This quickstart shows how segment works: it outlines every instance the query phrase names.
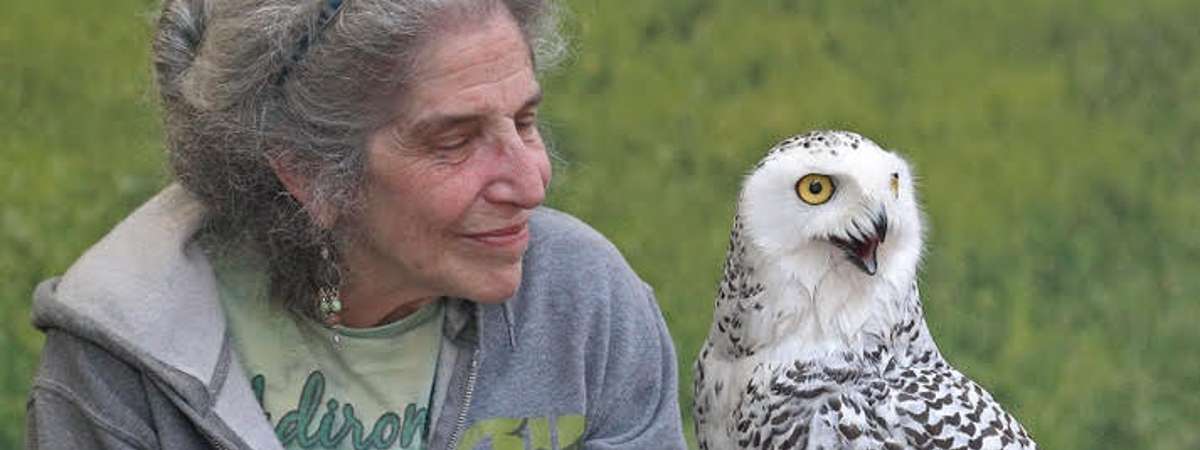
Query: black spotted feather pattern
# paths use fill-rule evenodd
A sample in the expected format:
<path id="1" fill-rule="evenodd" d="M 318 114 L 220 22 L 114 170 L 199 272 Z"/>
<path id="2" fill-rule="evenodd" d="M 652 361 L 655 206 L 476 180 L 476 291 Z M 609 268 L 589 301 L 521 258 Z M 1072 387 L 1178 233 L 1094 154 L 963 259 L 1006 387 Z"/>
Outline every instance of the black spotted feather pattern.
<path id="1" fill-rule="evenodd" d="M 1033 449 L 1035 445 L 1024 428 L 981 387 L 947 364 L 935 350 L 925 350 L 915 355 L 893 355 L 882 345 L 874 351 L 858 354 L 844 353 L 822 360 L 760 366 L 761 376 L 752 376 L 733 414 L 736 449 Z M 916 338 L 921 328 L 910 325 Z"/>

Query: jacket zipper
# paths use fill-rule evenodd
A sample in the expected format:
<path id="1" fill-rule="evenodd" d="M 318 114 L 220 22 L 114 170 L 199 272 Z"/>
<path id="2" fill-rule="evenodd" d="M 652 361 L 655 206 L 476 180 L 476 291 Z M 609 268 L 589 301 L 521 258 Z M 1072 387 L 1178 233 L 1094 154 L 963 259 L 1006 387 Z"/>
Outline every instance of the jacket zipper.
<path id="1" fill-rule="evenodd" d="M 201 433 L 212 447 L 217 450 L 227 450 L 227 447 L 220 442 L 214 437 L 208 435 L 207 432 L 201 432 Z"/>
<path id="2" fill-rule="evenodd" d="M 465 392 L 463 398 L 463 402 L 456 420 L 455 430 L 448 441 L 447 450 L 456 450 L 459 438 L 465 426 L 468 412 L 472 399 L 477 376 L 479 361 L 479 355 L 480 351 L 477 347 L 473 352 L 470 369 L 467 380 Z"/>

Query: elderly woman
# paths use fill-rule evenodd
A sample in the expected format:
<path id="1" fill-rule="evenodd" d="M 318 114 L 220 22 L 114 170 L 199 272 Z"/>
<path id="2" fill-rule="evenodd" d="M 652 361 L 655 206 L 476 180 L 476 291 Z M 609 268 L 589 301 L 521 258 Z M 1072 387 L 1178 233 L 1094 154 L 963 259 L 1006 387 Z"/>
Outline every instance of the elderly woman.
<path id="1" fill-rule="evenodd" d="M 541 207 L 552 172 L 536 119 L 542 94 L 536 75 L 560 51 L 553 6 L 537 0 L 167 0 L 159 21 L 155 53 L 171 163 L 178 182 L 142 206 L 79 259 L 63 277 L 44 282 L 36 291 L 35 322 L 48 336 L 29 405 L 29 448 L 182 449 L 528 449 L 682 449 L 673 348 L 652 293 L 602 236 L 568 215 Z"/>

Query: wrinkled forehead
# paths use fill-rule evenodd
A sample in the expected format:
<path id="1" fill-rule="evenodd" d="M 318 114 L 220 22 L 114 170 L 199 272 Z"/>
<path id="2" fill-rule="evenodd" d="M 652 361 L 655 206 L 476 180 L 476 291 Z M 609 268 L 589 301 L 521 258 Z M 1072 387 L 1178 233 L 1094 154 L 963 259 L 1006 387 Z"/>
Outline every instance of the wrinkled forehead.
<path id="1" fill-rule="evenodd" d="M 532 66 L 534 57 L 532 48 L 529 44 L 529 37 L 503 2 L 496 0 L 486 1 L 450 1 L 439 9 L 424 28 L 418 31 L 414 55 L 411 61 L 413 74 L 418 77 L 424 72 L 432 70 L 445 70 L 447 67 L 432 67 L 436 61 L 455 61 L 457 56 L 464 55 L 477 50 L 481 43 L 460 38 L 464 36 L 477 35 L 488 29 L 502 28 L 513 33 L 505 39 L 512 39 L 523 48 L 528 63 Z"/>
<path id="2" fill-rule="evenodd" d="M 394 101 L 394 107 L 402 120 L 417 121 L 428 114 L 463 115 L 485 112 L 512 113 L 540 93 L 527 43 L 515 21 L 506 15 L 496 14 L 475 28 L 461 28 L 456 31 L 448 31 L 422 49 L 406 88 Z"/>

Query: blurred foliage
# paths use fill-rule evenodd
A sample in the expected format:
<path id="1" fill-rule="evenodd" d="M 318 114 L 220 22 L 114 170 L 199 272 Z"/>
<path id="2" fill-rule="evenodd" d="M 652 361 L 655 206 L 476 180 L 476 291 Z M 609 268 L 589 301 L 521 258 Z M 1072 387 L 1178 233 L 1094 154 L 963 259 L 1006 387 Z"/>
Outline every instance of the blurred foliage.
<path id="1" fill-rule="evenodd" d="M 812 128 L 854 129 L 903 154 L 917 167 L 930 232 L 921 285 L 931 328 L 948 359 L 987 387 L 1018 416 L 1044 448 L 1200 449 L 1200 326 L 1200 106 L 1200 4 L 1190 0 L 1108 0 L 973 2 L 890 0 L 660 0 L 633 2 L 570 0 L 573 60 L 547 80 L 545 116 L 560 157 L 550 203 L 585 219 L 612 239 L 644 278 L 654 286 L 679 351 L 682 408 L 690 416 L 691 363 L 707 331 L 735 196 L 742 176 L 774 141 Z M 26 391 L 36 364 L 42 337 L 28 326 L 29 295 L 37 281 L 61 272 L 92 242 L 167 182 L 148 56 L 155 0 L 77 1 L 13 2 L 0 19 L 0 298 L 0 447 L 17 448 L 21 439 Z"/>

